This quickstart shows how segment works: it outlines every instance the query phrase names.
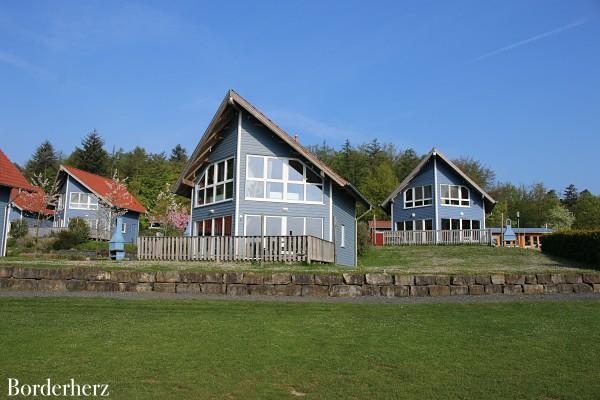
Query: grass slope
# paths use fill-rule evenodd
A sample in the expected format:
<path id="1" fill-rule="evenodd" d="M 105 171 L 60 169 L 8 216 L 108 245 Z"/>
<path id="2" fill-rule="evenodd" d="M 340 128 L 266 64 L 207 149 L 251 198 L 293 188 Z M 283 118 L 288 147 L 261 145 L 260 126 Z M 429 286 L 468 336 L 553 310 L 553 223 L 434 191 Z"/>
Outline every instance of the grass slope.
<path id="1" fill-rule="evenodd" d="M 405 273 L 487 273 L 494 272 L 525 273 L 548 272 L 567 272 L 586 269 L 586 265 L 550 256 L 534 250 L 511 248 L 499 248 L 483 246 L 404 246 L 400 247 L 372 247 L 366 255 L 359 258 L 358 271 L 363 272 L 383 271 Z M 265 263 L 261 266 L 257 263 L 199 262 L 129 261 L 113 262 L 106 260 L 78 261 L 43 257 L 29 257 L 22 256 L 0 258 L 0 266 L 26 266 L 47 268 L 58 267 L 96 267 L 106 269 L 125 269 L 145 271 L 173 270 L 194 271 L 284 271 L 348 272 L 349 267 L 323 264 L 287 264 Z"/>
<path id="2" fill-rule="evenodd" d="M 38 298 L 38 299 L 0 299 L 0 393 L 5 394 L 7 377 L 18 378 L 21 382 L 40 383 L 48 377 L 59 383 L 74 377 L 80 383 L 110 383 L 112 399 L 124 399 L 293 398 L 292 392 L 307 394 L 306 398 L 495 399 L 596 399 L 600 389 L 600 306 L 599 301 L 395 305 L 173 301 Z"/>

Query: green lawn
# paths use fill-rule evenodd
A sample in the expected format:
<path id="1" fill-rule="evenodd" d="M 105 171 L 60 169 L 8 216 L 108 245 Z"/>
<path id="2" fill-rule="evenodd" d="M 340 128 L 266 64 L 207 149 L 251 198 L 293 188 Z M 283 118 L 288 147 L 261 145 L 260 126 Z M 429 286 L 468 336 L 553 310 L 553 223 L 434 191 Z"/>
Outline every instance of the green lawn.
<path id="1" fill-rule="evenodd" d="M 524 273 L 549 272 L 561 272 L 585 269 L 588 266 L 575 262 L 551 257 L 536 250 L 508 248 L 499 248 L 483 246 L 404 246 L 402 247 L 372 247 L 366 256 L 359 258 L 358 270 L 362 272 L 379 271 L 406 273 L 480 273 L 501 272 Z M 133 269 L 146 271 L 171 270 L 199 271 L 203 270 L 218 271 L 236 270 L 257 271 L 300 271 L 341 272 L 348 271 L 349 267 L 321 264 L 306 265 L 302 264 L 281 264 L 265 263 L 261 266 L 257 263 L 197 262 L 177 262 L 131 261 L 114 262 L 103 260 L 82 261 L 51 258 L 44 256 L 34 257 L 20 256 L 0 258 L 0 265 L 44 267 L 97 267 L 105 269 Z"/>
<path id="2" fill-rule="evenodd" d="M 536 250 L 515 248 L 501 248 L 485 246 L 398 246 L 394 247 L 372 247 L 366 256 L 360 257 L 360 266 L 365 269 L 378 268 L 402 271 L 408 273 L 457 273 L 474 272 L 478 273 L 501 272 L 538 272 L 555 271 L 594 268 L 574 261 L 553 257 Z"/>
<path id="3" fill-rule="evenodd" d="M 305 398 L 346 399 L 392 398 L 407 399 L 597 399 L 600 391 L 600 301 L 394 305 L 314 303 L 283 303 L 135 300 L 64 298 L 4 299 L 0 303 L 0 391 L 4 397 L 8 376 L 30 383 L 43 383 L 46 378 L 65 383 L 72 377 L 79 383 L 109 383 L 113 399 L 205 399 L 214 398 L 267 399 L 294 398 L 291 392 L 307 394 Z"/>

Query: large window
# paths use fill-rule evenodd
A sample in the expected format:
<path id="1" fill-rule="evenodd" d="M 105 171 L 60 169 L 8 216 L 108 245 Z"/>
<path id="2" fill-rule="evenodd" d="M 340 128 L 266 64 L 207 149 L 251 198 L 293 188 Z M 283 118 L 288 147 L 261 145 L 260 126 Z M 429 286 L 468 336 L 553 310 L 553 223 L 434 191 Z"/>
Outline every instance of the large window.
<path id="1" fill-rule="evenodd" d="M 198 236 L 232 236 L 232 216 L 223 216 L 197 221 L 195 223 L 195 230 L 194 234 Z"/>
<path id="2" fill-rule="evenodd" d="M 470 191 L 467 187 L 458 185 L 453 185 L 441 184 L 441 204 L 444 205 L 460 206 L 467 207 L 470 205 Z"/>
<path id="3" fill-rule="evenodd" d="M 323 218 L 301 217 L 275 216 L 245 215 L 245 236 L 260 236 L 264 234 L 266 236 L 288 236 L 286 235 L 297 236 L 308 235 L 323 238 Z M 261 221 L 264 218 L 262 230 L 261 227 Z"/>
<path id="4" fill-rule="evenodd" d="M 442 218 L 441 222 L 442 224 L 442 230 L 479 230 L 481 225 L 480 220 L 458 219 L 450 219 Z"/>
<path id="5" fill-rule="evenodd" d="M 81 192 L 70 192 L 70 199 L 69 208 L 75 209 L 92 210 L 98 210 L 98 200 L 95 195 Z"/>
<path id="6" fill-rule="evenodd" d="M 432 219 L 421 219 L 417 220 L 398 221 L 396 224 L 396 229 L 399 231 L 414 231 L 433 230 Z"/>
<path id="7" fill-rule="evenodd" d="M 424 186 L 420 186 L 407 189 L 404 193 L 404 208 L 413 208 L 418 207 L 427 206 L 432 204 L 432 185 L 426 185 Z"/>
<path id="8" fill-rule="evenodd" d="M 246 199 L 257 200 L 310 203 L 323 203 L 323 180 L 321 176 L 310 169 L 301 161 L 294 159 L 248 155 L 247 160 L 246 185 Z"/>
<path id="9" fill-rule="evenodd" d="M 209 165 L 204 171 L 196 185 L 195 202 L 196 207 L 204 205 L 217 203 L 223 201 L 229 200 L 233 198 L 234 159 L 230 158 Z"/>

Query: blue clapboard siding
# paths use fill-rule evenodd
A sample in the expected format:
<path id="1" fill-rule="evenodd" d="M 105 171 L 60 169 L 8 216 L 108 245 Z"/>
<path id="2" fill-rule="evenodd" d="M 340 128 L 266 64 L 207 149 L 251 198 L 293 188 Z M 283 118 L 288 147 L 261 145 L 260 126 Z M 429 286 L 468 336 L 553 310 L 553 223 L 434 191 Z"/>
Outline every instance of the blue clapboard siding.
<path id="1" fill-rule="evenodd" d="M 329 240 L 330 236 L 331 226 L 329 207 L 329 179 L 325 178 L 323 204 L 304 204 L 298 203 L 245 200 L 245 188 L 247 155 L 271 156 L 296 158 L 311 166 L 310 162 L 294 150 L 290 146 L 248 114 L 244 112 L 242 122 L 240 161 L 240 192 L 239 213 L 240 217 L 238 234 L 244 234 L 244 215 L 259 215 L 300 217 L 323 218 L 324 239 Z"/>
<path id="2" fill-rule="evenodd" d="M 0 186 L 0 256 L 4 256 L 5 243 L 7 238 L 7 223 L 6 223 L 9 199 L 10 199 L 10 188 L 5 186 Z"/>
<path id="3" fill-rule="evenodd" d="M 434 190 L 434 163 L 432 158 L 423 168 L 421 172 L 411 180 L 407 187 L 400 192 L 395 198 L 393 204 L 393 228 L 395 230 L 396 222 L 410 220 L 430 219 L 435 220 L 435 200 L 432 205 L 414 208 L 404 208 L 404 193 L 407 189 L 420 186 L 428 185 L 432 185 L 432 190 Z M 413 212 L 415 215 L 414 219 L 412 216 Z"/>
<path id="4" fill-rule="evenodd" d="M 217 143 L 212 149 L 207 160 L 211 163 L 232 157 L 235 157 L 237 149 L 237 115 L 231 119 L 228 127 L 224 131 L 222 140 Z M 214 204 L 205 205 L 198 207 L 194 207 L 194 201 L 195 191 L 193 190 L 191 201 L 192 207 L 192 222 L 200 221 L 205 219 L 223 216 L 234 215 L 235 203 L 235 190 L 233 199 Z M 202 175 L 208 164 L 197 171 L 195 182 L 197 182 Z M 234 158 L 234 169 L 235 167 L 236 160 Z M 234 187 L 235 188 L 235 180 Z"/>
<path id="5" fill-rule="evenodd" d="M 9 219 L 11 223 L 17 220 L 25 220 L 29 228 L 37 227 L 38 223 L 40 227 L 53 227 L 53 220 L 51 216 L 48 220 L 45 218 L 40 221 L 38 218 L 37 214 L 23 211 L 16 207 L 13 204 L 10 209 L 10 215 Z"/>
<path id="6" fill-rule="evenodd" d="M 356 266 L 356 228 L 355 223 L 356 213 L 355 200 L 342 189 L 334 185 L 333 194 L 333 215 L 335 223 L 335 237 L 336 263 L 340 265 Z M 342 226 L 344 226 L 345 234 L 345 246 L 341 248 L 341 236 Z"/>
<path id="7" fill-rule="evenodd" d="M 437 178 L 438 182 L 437 195 L 436 197 L 439 203 L 438 211 L 439 225 L 441 230 L 441 219 L 444 218 L 479 220 L 483 229 L 484 220 L 483 201 L 482 194 L 474 188 L 461 176 L 457 173 L 444 162 L 438 159 L 437 164 L 437 168 L 438 174 Z M 441 191 L 440 184 L 450 184 L 467 186 L 470 190 L 470 195 L 471 203 L 469 207 L 463 207 L 444 205 L 441 204 Z M 461 212 L 464 214 L 461 217 Z"/>

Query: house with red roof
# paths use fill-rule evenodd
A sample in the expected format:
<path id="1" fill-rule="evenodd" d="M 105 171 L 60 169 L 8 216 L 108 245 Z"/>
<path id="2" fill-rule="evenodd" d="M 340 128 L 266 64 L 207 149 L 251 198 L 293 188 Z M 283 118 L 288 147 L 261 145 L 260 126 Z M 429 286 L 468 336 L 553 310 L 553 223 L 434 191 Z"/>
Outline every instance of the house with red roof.
<path id="1" fill-rule="evenodd" d="M 33 228 L 38 226 L 41 228 L 53 228 L 53 220 L 54 210 L 49 208 L 47 203 L 48 197 L 42 188 L 33 186 L 34 191 L 25 191 L 13 188 L 10 194 L 10 203 L 9 222 L 20 220 L 26 221 L 29 228 Z"/>
<path id="2" fill-rule="evenodd" d="M 9 224 L 9 220 L 11 192 L 14 188 L 16 191 L 25 190 L 30 191 L 34 189 L 27 181 L 16 166 L 11 162 L 0 148 L 0 256 L 4 256 L 6 253 L 6 243 L 10 225 Z"/>
<path id="3" fill-rule="evenodd" d="M 59 196 L 54 215 L 54 227 L 68 227 L 70 220 L 76 217 L 83 218 L 89 225 L 93 235 L 98 234 L 101 238 L 110 239 L 110 228 L 115 225 L 114 209 L 123 210 L 124 214 L 121 216 L 123 220 L 122 233 L 126 241 L 132 243 L 136 242 L 139 232 L 139 216 L 147 212 L 144 206 L 122 185 L 110 178 L 103 177 L 86 171 L 61 164 L 57 176 L 56 189 Z"/>

